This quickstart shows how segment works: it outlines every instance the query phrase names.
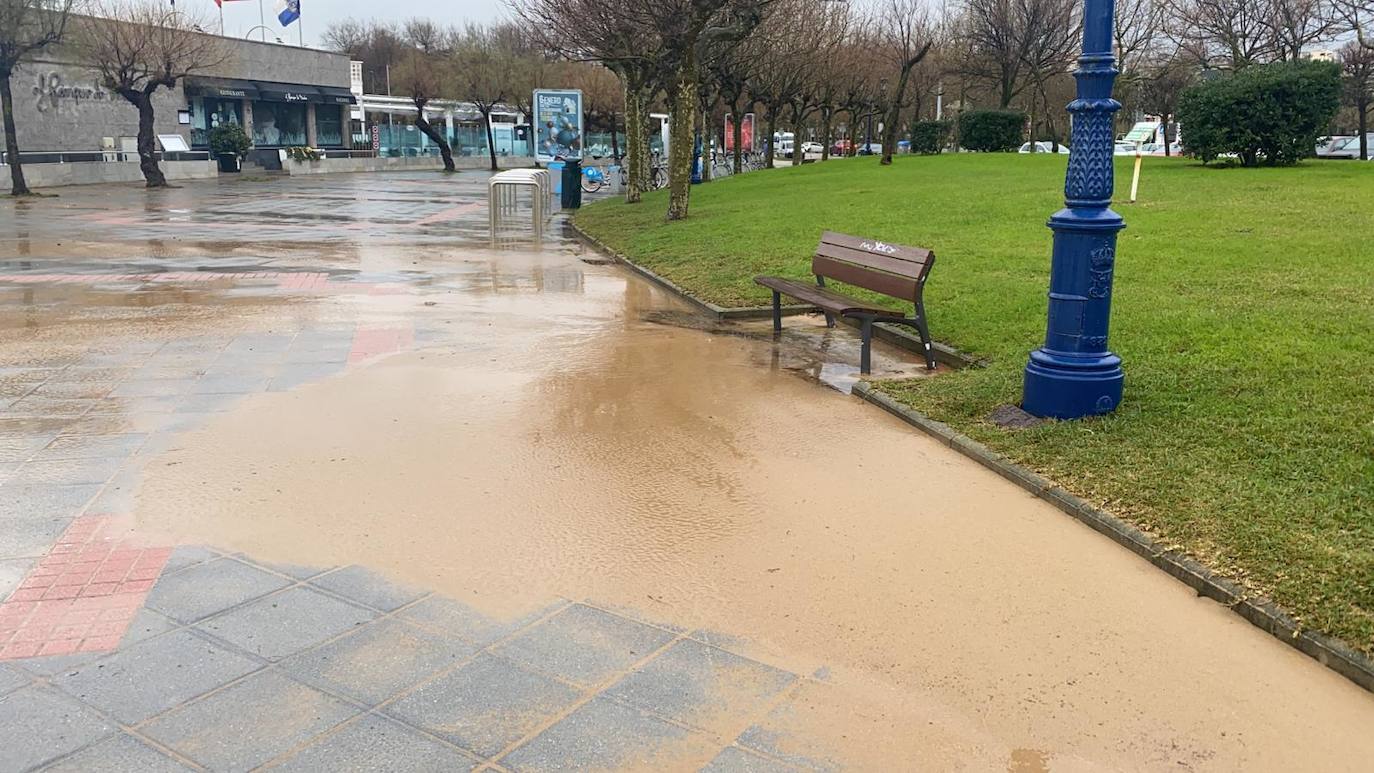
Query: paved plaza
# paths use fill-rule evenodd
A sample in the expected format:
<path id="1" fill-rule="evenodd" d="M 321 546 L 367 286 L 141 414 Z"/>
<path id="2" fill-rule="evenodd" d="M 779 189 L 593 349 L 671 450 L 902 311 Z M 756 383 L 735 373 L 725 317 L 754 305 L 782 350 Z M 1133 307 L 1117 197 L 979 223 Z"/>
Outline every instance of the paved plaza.
<path id="1" fill-rule="evenodd" d="M 152 192 L 128 186 L 65 189 L 59 198 L 0 202 L 0 770 L 687 770 L 740 771 L 1284 767 L 1321 758 L 1325 769 L 1359 769 L 1370 755 L 1368 696 L 1020 490 L 846 394 L 858 378 L 856 334 L 798 319 L 775 341 L 766 322 L 716 323 L 581 244 L 557 214 L 542 244 L 487 241 L 484 175 L 393 174 L 229 180 Z M 875 376 L 926 378 L 914 354 L 876 345 Z"/>

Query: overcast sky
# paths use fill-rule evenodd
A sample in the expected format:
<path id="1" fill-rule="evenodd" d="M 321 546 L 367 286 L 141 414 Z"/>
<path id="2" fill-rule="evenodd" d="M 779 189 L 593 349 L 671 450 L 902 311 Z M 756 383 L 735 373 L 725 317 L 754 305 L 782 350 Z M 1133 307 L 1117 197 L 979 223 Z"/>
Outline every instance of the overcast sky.
<path id="1" fill-rule="evenodd" d="M 284 29 L 277 20 L 276 0 L 261 0 L 263 23 L 269 28 L 268 41 L 274 36 L 292 44 L 298 43 L 299 36 L 303 31 L 306 46 L 318 46 L 321 33 L 333 22 L 351 17 L 358 18 L 382 17 L 397 21 L 416 16 L 427 17 L 444 24 L 455 24 L 469 20 L 483 22 L 495 21 L 508 15 L 508 7 L 503 0 L 319 0 L 301 0 L 301 19 Z M 252 30 L 254 39 L 261 39 L 262 31 L 252 29 L 259 25 L 259 0 L 230 0 L 223 3 L 224 33 L 228 36 L 244 37 Z M 207 15 L 213 25 L 218 25 L 219 13 L 212 0 L 180 0 L 177 8 L 188 7 Z"/>

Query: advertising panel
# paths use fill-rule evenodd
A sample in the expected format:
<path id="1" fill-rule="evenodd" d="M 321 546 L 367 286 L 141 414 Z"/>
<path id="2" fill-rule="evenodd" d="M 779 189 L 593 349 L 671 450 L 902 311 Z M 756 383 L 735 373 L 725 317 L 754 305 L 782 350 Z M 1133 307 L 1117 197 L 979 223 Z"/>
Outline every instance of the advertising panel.
<path id="1" fill-rule="evenodd" d="M 582 158 L 584 128 L 582 106 L 582 94 L 580 90 L 536 90 L 533 95 L 534 115 L 534 126 L 536 134 L 536 158 L 541 161 L 550 161 L 559 156 L 566 158 Z"/>

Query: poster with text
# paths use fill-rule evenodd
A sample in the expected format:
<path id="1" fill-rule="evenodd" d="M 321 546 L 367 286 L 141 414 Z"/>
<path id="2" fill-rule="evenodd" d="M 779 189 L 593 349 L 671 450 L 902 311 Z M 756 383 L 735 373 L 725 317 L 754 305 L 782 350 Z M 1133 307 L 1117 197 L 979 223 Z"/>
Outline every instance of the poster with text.
<path id="1" fill-rule="evenodd" d="M 582 158 L 583 130 L 582 94 L 580 90 L 536 90 L 533 95 L 534 113 L 534 122 L 536 133 L 536 155 L 539 161 L 551 161 L 557 157 Z"/>
<path id="2" fill-rule="evenodd" d="M 753 147 L 754 113 L 748 113 L 743 116 L 743 120 L 740 127 L 741 150 L 746 153 L 753 152 Z M 723 146 L 726 152 L 733 153 L 734 147 L 734 118 L 733 114 L 727 114 L 725 118 L 724 131 L 724 142 Z"/>

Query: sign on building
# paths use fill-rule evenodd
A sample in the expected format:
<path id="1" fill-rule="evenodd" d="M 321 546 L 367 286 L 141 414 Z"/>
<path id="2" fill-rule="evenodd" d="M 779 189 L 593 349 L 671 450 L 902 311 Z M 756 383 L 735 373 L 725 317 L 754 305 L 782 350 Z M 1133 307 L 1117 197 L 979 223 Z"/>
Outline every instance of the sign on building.
<path id="1" fill-rule="evenodd" d="M 535 90 L 533 94 L 534 126 L 536 134 L 535 155 L 539 161 L 550 161 L 559 156 L 567 158 L 582 158 L 584 127 L 582 105 L 582 94 L 580 90 Z"/>

